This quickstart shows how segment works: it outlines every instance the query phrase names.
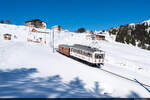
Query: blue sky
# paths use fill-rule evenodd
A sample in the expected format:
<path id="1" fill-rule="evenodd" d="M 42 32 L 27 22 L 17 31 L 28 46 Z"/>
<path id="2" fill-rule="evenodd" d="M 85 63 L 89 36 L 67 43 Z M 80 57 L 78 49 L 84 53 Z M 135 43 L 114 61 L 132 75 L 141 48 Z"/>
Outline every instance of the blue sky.
<path id="1" fill-rule="evenodd" d="M 115 27 L 126 24 L 131 23 L 135 23 L 150 19 L 150 8 L 149 3 L 150 5 L 150 0 L 0 0 L 0 20 L 3 19 L 7 19 L 11 20 L 13 24 L 21 25 L 25 23 L 25 21 L 27 21 L 33 19 L 40 19 L 46 22 L 48 27 L 49 28 L 50 28 L 54 25 L 60 25 L 65 29 L 69 29 L 70 31 L 74 31 L 79 28 L 82 27 L 86 28 L 88 30 L 100 30 L 107 29 L 111 27 Z"/>

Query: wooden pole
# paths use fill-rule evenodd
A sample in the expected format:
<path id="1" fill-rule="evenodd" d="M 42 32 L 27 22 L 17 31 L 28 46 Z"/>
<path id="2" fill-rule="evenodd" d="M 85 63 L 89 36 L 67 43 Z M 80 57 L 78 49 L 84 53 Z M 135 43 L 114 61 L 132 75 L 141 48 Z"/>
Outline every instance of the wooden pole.
<path id="1" fill-rule="evenodd" d="M 52 30 L 53 40 L 53 54 L 54 52 L 54 30 Z"/>

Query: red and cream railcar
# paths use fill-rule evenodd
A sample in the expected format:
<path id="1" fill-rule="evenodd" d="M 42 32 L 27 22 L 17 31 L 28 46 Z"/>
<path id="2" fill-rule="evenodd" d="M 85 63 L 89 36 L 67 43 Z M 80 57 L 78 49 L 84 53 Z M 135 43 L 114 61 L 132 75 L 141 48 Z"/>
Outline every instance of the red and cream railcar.
<path id="1" fill-rule="evenodd" d="M 105 54 L 104 51 L 100 50 L 96 48 L 92 48 L 88 46 L 77 44 L 76 44 L 72 46 L 65 45 L 63 44 L 64 45 L 59 45 L 59 52 L 65 55 L 77 58 L 87 62 L 93 65 L 100 65 L 102 64 L 103 66 L 104 62 L 104 58 Z"/>
<path id="2" fill-rule="evenodd" d="M 63 45 L 59 45 L 59 52 L 65 55 L 70 56 L 70 46 L 62 44 Z"/>

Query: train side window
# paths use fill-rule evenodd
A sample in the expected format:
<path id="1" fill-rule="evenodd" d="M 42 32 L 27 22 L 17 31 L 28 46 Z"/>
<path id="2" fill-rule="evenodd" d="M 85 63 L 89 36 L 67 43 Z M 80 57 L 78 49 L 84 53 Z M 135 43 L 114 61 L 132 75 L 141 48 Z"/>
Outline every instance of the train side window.
<path id="1" fill-rule="evenodd" d="M 82 54 L 82 50 L 78 50 L 80 51 L 80 54 Z"/>
<path id="2" fill-rule="evenodd" d="M 87 56 L 87 53 L 85 53 L 85 56 Z"/>
<path id="3" fill-rule="evenodd" d="M 76 49 L 74 49 L 75 54 L 76 53 Z"/>
<path id="4" fill-rule="evenodd" d="M 77 50 L 78 55 L 79 54 L 79 50 Z"/>
<path id="5" fill-rule="evenodd" d="M 88 52 L 88 57 L 92 57 L 93 56 L 89 53 Z"/>
<path id="6" fill-rule="evenodd" d="M 85 55 L 85 53 L 86 52 L 82 51 L 82 55 Z"/>
<path id="7" fill-rule="evenodd" d="M 85 57 L 86 56 L 86 52 L 84 52 Z"/>
<path id="8" fill-rule="evenodd" d="M 76 54 L 77 52 L 76 48 L 75 50 L 74 48 L 75 52 Z"/>
<path id="9" fill-rule="evenodd" d="M 74 49 L 75 54 L 76 53 L 76 49 Z"/>
<path id="10" fill-rule="evenodd" d="M 77 50 L 75 49 L 76 54 L 77 52 Z"/>
<path id="11" fill-rule="evenodd" d="M 81 54 L 81 50 L 78 50 L 78 54 Z"/>
<path id="12" fill-rule="evenodd" d="M 90 57 L 92 57 L 92 54 L 90 54 Z"/>
<path id="13" fill-rule="evenodd" d="M 80 54 L 80 50 L 78 50 L 78 54 Z"/>
<path id="14" fill-rule="evenodd" d="M 89 53 L 85 52 L 85 56 L 88 56 L 88 54 Z"/>
<path id="15" fill-rule="evenodd" d="M 83 51 L 83 52 L 84 57 L 86 53 Z"/>
<path id="16" fill-rule="evenodd" d="M 85 56 L 88 56 L 88 53 L 86 51 Z"/>
<path id="17" fill-rule="evenodd" d="M 76 53 L 76 49 L 74 49 L 75 54 Z"/>

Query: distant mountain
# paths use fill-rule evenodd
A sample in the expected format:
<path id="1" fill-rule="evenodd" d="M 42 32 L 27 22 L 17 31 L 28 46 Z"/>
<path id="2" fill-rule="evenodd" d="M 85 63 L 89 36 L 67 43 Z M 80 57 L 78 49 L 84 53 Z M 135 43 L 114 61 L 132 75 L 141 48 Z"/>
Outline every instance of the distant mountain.
<path id="1" fill-rule="evenodd" d="M 148 20 L 143 22 L 135 24 L 134 23 L 132 24 L 121 25 L 120 27 L 116 28 L 111 28 L 108 30 L 106 31 L 108 31 L 110 35 L 116 35 L 116 37 L 115 41 L 127 44 L 131 44 L 135 46 L 137 46 L 143 49 L 147 49 L 150 50 L 150 20 Z"/>

